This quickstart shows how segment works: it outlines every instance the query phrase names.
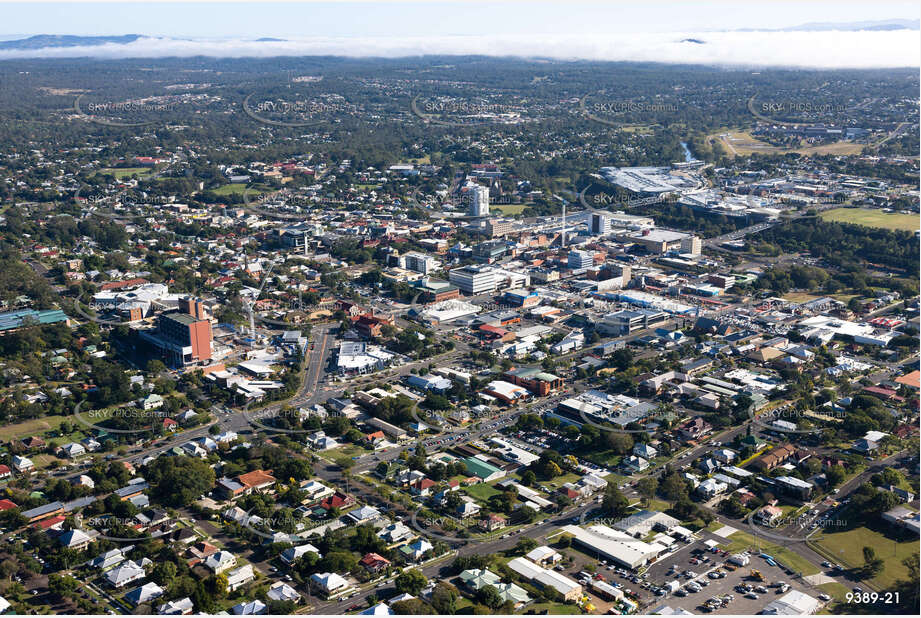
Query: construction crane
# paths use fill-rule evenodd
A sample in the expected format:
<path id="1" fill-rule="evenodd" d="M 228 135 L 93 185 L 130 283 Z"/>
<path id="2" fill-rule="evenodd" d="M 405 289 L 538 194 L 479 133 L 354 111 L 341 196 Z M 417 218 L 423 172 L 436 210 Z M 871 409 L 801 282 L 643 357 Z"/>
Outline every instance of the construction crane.
<path id="1" fill-rule="evenodd" d="M 262 292 L 268 280 L 273 267 L 274 267 L 274 263 L 270 263 L 268 270 L 264 274 L 262 282 L 256 293 L 247 301 L 243 302 L 248 313 L 249 323 L 249 333 L 251 338 L 255 341 L 256 335 L 254 320 L 254 306 Z"/>

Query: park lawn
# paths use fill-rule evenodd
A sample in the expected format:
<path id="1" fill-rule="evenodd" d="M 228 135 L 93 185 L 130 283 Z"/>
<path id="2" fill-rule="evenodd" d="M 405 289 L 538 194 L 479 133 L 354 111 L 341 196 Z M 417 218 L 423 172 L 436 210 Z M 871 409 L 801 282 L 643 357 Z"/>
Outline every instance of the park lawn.
<path id="1" fill-rule="evenodd" d="M 325 451 L 322 456 L 327 459 L 338 462 L 341 459 L 350 459 L 353 457 L 361 456 L 370 451 L 354 444 L 346 444 L 341 446 Z"/>
<path id="2" fill-rule="evenodd" d="M 502 493 L 501 491 L 495 488 L 492 484 L 482 483 L 478 483 L 478 484 L 466 487 L 464 490 L 468 495 L 481 502 L 486 503 L 491 496 Z"/>
<path id="3" fill-rule="evenodd" d="M 104 168 L 100 169 L 100 174 L 109 174 L 114 176 L 118 179 L 122 179 L 130 177 L 134 175 L 142 176 L 146 173 L 150 173 L 153 169 L 145 167 L 138 167 L 136 168 Z"/>
<path id="4" fill-rule="evenodd" d="M 756 548 L 762 552 L 772 556 L 787 566 L 806 575 L 812 575 L 820 572 L 820 568 L 813 564 L 808 560 L 791 550 L 759 538 L 758 539 L 747 533 L 738 531 L 729 536 L 730 545 L 722 548 L 733 554 L 751 548 Z"/>
<path id="5" fill-rule="evenodd" d="M 919 216 L 914 214 L 886 213 L 876 209 L 852 208 L 837 208 L 822 212 L 820 215 L 823 220 L 894 230 L 915 231 L 919 229 Z"/>
<path id="6" fill-rule="evenodd" d="M 877 576 L 868 582 L 881 591 L 890 590 L 895 581 L 908 578 L 908 568 L 901 562 L 914 553 L 919 553 L 917 540 L 899 542 L 886 536 L 880 532 L 863 527 L 838 532 L 827 532 L 814 543 L 826 552 L 832 560 L 838 562 L 843 566 L 853 568 L 863 564 L 863 547 L 868 546 L 874 548 L 878 557 L 884 561 L 884 570 Z"/>
<path id="7" fill-rule="evenodd" d="M 671 508 L 672 504 L 666 501 L 654 498 L 650 500 L 648 505 L 646 508 L 647 510 L 658 511 L 662 512 L 667 510 Z"/>
<path id="8" fill-rule="evenodd" d="M 490 207 L 492 210 L 496 210 L 507 216 L 512 215 L 520 215 L 527 206 L 523 204 L 491 204 Z"/>
<path id="9" fill-rule="evenodd" d="M 245 183 L 232 183 L 224 185 L 212 190 L 214 194 L 222 196 L 235 195 L 242 195 L 247 186 Z"/>

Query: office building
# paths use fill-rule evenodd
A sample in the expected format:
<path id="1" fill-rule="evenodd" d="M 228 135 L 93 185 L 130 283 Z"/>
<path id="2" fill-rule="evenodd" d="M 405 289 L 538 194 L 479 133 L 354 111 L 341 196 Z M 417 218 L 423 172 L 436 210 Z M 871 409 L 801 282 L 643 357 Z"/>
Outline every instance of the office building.
<path id="1" fill-rule="evenodd" d="M 568 257 L 568 267 L 575 270 L 588 268 L 594 265 L 594 253 L 586 251 L 576 250 L 574 249 L 569 252 Z"/>
<path id="2" fill-rule="evenodd" d="M 702 249 L 701 239 L 695 235 L 681 239 L 680 252 L 683 254 L 689 254 L 695 256 L 700 256 Z"/>
<path id="3" fill-rule="evenodd" d="M 497 284 L 497 278 L 495 272 L 491 269 L 472 266 L 467 266 L 451 270 L 449 274 L 449 281 L 467 295 L 475 295 L 488 292 L 495 292 Z"/>
<path id="4" fill-rule="evenodd" d="M 426 275 L 436 269 L 438 264 L 434 257 L 418 252 L 408 252 L 403 257 L 405 261 L 405 268 Z"/>

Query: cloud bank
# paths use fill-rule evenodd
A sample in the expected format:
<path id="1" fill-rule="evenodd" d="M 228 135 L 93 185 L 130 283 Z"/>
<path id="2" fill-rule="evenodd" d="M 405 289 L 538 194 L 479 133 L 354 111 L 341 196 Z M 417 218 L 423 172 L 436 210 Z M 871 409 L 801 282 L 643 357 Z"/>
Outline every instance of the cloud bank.
<path id="1" fill-rule="evenodd" d="M 1 50 L 0 59 L 93 57 L 103 59 L 184 57 L 201 56 L 227 58 L 329 55 L 351 57 L 378 57 L 393 58 L 424 55 L 470 55 L 536 57 L 570 60 L 632 61 L 754 67 L 854 68 L 921 67 L 921 32 L 912 30 L 878 32 L 870 31 L 780 32 L 776 31 L 581 34 L 519 36 L 469 36 L 348 38 L 316 37 L 278 41 L 261 41 L 237 39 L 214 40 L 143 37 L 131 43 L 27 50 Z"/>

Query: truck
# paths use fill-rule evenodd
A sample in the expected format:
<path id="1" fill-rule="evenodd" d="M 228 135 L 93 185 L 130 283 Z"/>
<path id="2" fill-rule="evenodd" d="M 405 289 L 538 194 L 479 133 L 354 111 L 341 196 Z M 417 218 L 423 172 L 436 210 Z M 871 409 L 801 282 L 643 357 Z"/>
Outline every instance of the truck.
<path id="1" fill-rule="evenodd" d="M 735 564 L 739 566 L 747 566 L 750 562 L 750 558 L 749 554 L 745 553 L 739 553 L 731 555 L 728 559 L 728 562 Z"/>

